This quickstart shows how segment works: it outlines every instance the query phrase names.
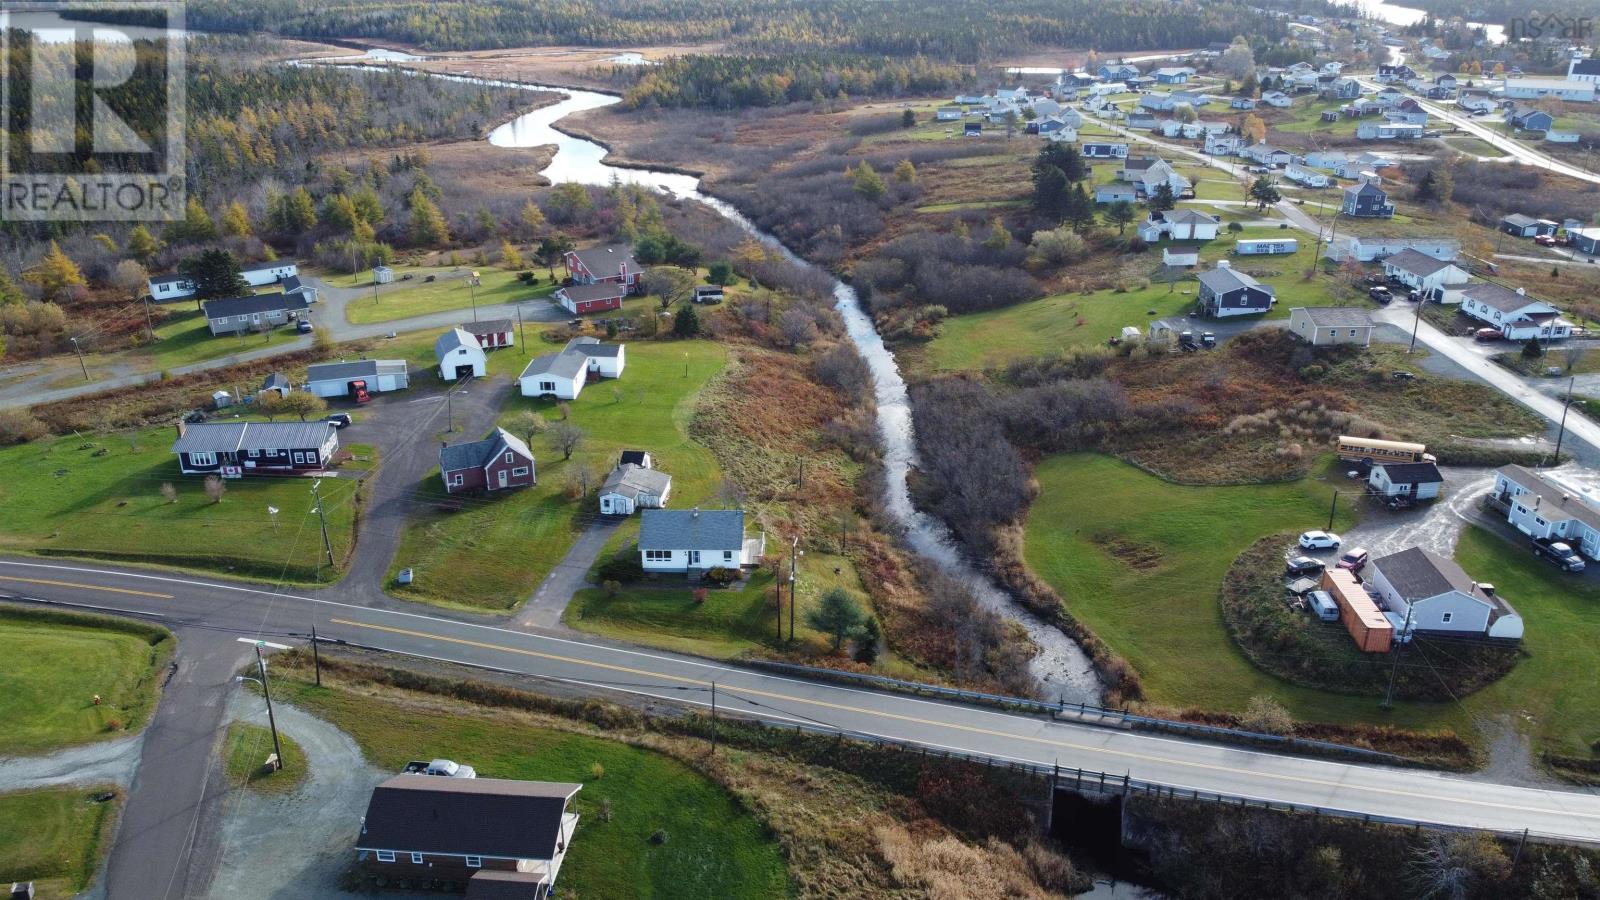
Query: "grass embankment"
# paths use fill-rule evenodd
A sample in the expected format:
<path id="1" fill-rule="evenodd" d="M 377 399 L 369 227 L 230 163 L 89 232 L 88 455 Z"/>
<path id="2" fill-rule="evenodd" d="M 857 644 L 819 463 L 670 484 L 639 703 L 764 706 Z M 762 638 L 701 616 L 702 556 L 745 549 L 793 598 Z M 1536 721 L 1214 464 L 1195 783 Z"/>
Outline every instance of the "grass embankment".
<path id="1" fill-rule="evenodd" d="M 503 610 L 521 603 L 564 555 L 583 526 L 599 516 L 593 491 L 615 463 L 622 448 L 651 451 L 656 468 L 673 475 L 669 505 L 678 509 L 708 502 L 722 475 L 709 450 L 689 438 L 687 426 L 697 392 L 725 365 L 726 348 L 707 341 L 629 343 L 623 377 L 589 385 L 570 406 L 570 421 L 586 432 L 584 441 L 570 461 L 541 437 L 533 440 L 538 485 L 498 497 L 468 496 L 460 510 L 450 511 L 440 507 L 448 499 L 435 469 L 416 488 L 420 504 L 436 504 L 410 517 L 394 566 L 415 568 L 418 580 L 411 586 L 396 589 L 399 595 L 434 603 Z M 557 403 L 517 396 L 502 410 L 502 424 L 508 424 L 518 411 L 532 409 L 554 422 L 559 416 Z M 572 474 L 582 465 L 591 470 L 590 494 L 581 500 L 568 499 L 565 492 Z M 490 366 L 519 363 L 525 359 L 509 351 L 497 351 Z M 476 440 L 483 435 L 454 435 L 451 440 Z M 529 348 L 530 354 L 558 348 L 542 346 Z M 636 533 L 636 518 L 621 530 Z"/>
<path id="2" fill-rule="evenodd" d="M 1218 598 L 1223 578 L 1234 559 L 1260 535 L 1327 526 L 1332 486 L 1316 478 L 1275 484 L 1204 487 L 1171 484 L 1107 456 L 1076 454 L 1047 458 L 1034 472 L 1041 492 L 1027 518 L 1025 557 L 1031 569 L 1062 594 L 1069 610 L 1140 673 L 1148 699 L 1161 705 L 1223 711 L 1241 711 L 1254 695 L 1273 695 L 1301 719 L 1349 723 L 1377 718 L 1377 701 L 1291 685 L 1254 667 L 1228 636 Z M 1397 725 L 1434 726 L 1450 723 L 1450 707 L 1401 706 L 1387 720 Z M 1344 504 L 1333 524 L 1337 531 L 1354 521 Z"/>
<path id="3" fill-rule="evenodd" d="M 224 739 L 223 754 L 225 776 L 229 784 L 247 787 L 265 793 L 278 794 L 290 792 L 303 783 L 309 773 L 303 750 L 291 737 L 280 731 L 279 742 L 282 748 L 282 767 L 275 771 L 267 771 L 265 763 L 273 748 L 271 732 L 267 727 L 241 722 L 234 722 L 229 725 Z"/>
<path id="4" fill-rule="evenodd" d="M 65 900 L 87 889 L 108 846 L 121 794 L 111 789 L 60 788 L 0 794 L 0 882 L 34 881 L 36 900 Z M 94 799 L 109 793 L 113 796 L 104 800 Z"/>
<path id="5" fill-rule="evenodd" d="M 165 630 L 132 621 L 9 608 L 0 608 L 0 645 L 6 649 L 0 675 L 0 757 L 29 755 L 141 729 L 155 711 L 161 668 L 173 650 L 174 640 Z M 0 587 L 10 587 L 6 579 L 0 578 Z M 97 706 L 93 699 L 98 693 L 102 701 Z"/>
<path id="6" fill-rule="evenodd" d="M 595 736 L 537 727 L 505 710 L 489 710 L 455 702 L 448 713 L 438 708 L 371 697 L 342 689 L 318 689 L 302 681 L 282 680 L 286 700 L 324 717 L 352 736 L 372 764 L 396 772 L 409 760 L 451 757 L 474 766 L 481 777 L 582 783 L 570 807 L 580 815 L 579 827 L 560 875 L 561 892 L 583 897 L 780 897 L 788 895 L 784 860 L 775 841 L 757 820 L 717 784 L 669 756 Z M 659 830 L 665 839 L 651 840 Z"/>
<path id="7" fill-rule="evenodd" d="M 116 560 L 267 579 L 309 582 L 315 579 L 321 544 L 309 483 L 306 479 L 257 477 L 225 481 L 226 495 L 216 504 L 205 494 L 202 477 L 181 475 L 170 447 L 175 436 L 171 428 L 150 428 L 132 436 L 65 437 L 0 449 L 0 509 L 0 551 Z M 336 560 L 343 559 L 352 544 L 358 483 L 354 477 L 324 478 L 321 489 Z M 177 490 L 176 502 L 168 502 L 160 491 L 168 482 Z M 266 512 L 269 506 L 277 508 L 276 525 Z M 337 576 L 323 567 L 324 581 Z"/>
<path id="8" fill-rule="evenodd" d="M 1219 259 L 1228 258 L 1235 267 L 1274 287 L 1279 301 L 1266 319 L 1284 319 L 1295 306 L 1372 305 L 1342 284 L 1320 274 L 1307 281 L 1303 272 L 1312 265 L 1316 246 L 1301 233 L 1254 226 L 1199 245 L 1201 265 L 1172 283 L 1162 269 L 1159 247 L 1153 247 L 1142 257 L 1151 270 L 1148 278 L 1132 279 L 1126 290 L 1109 289 L 1058 294 L 995 310 L 951 317 L 941 323 L 938 336 L 927 345 L 927 359 L 935 370 L 981 369 L 1005 364 L 1016 359 L 1103 343 L 1131 325 L 1145 332 L 1150 322 L 1159 318 L 1180 318 L 1193 309 L 1198 288 L 1194 272 L 1212 268 Z M 1297 253 L 1278 256 L 1242 257 L 1231 255 L 1235 240 L 1297 238 Z M 1196 318 L 1188 323 L 1195 330 L 1205 330 L 1208 321 Z"/>

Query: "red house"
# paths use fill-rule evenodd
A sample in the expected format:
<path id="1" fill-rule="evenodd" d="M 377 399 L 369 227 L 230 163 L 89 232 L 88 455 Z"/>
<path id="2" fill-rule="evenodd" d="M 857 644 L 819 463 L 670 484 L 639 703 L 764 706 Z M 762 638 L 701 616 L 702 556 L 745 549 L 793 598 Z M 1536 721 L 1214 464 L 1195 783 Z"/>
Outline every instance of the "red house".
<path id="1" fill-rule="evenodd" d="M 479 346 L 485 349 L 513 346 L 515 342 L 514 322 L 510 319 L 495 319 L 478 322 L 464 323 L 458 327 L 477 338 Z"/>
<path id="2" fill-rule="evenodd" d="M 630 246 L 623 244 L 588 249 L 568 251 L 563 260 L 570 279 L 577 284 L 588 285 L 606 282 L 613 282 L 621 285 L 631 294 L 641 290 L 641 276 L 643 269 L 633 257 Z"/>
<path id="3" fill-rule="evenodd" d="M 568 285 L 557 290 L 555 296 L 562 307 L 572 314 L 579 315 L 620 309 L 627 289 L 622 284 L 615 282 L 600 282 L 602 283 Z"/>
<path id="4" fill-rule="evenodd" d="M 461 493 L 476 490 L 495 491 L 529 486 L 536 483 L 534 455 L 521 440 L 502 429 L 497 428 L 480 441 L 441 447 L 440 453 L 441 474 L 447 493 Z"/>

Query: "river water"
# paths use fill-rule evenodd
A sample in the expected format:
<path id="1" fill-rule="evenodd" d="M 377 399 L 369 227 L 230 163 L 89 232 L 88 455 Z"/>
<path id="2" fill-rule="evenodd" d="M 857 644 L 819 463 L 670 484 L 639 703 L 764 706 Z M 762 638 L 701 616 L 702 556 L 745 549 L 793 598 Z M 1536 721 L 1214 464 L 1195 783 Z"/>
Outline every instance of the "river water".
<path id="1" fill-rule="evenodd" d="M 886 347 L 853 288 L 835 278 L 833 292 L 848 335 L 873 373 L 883 455 L 888 513 L 903 529 L 907 543 L 927 562 L 967 585 L 983 605 L 1023 624 L 1039 650 L 1031 666 L 1049 698 L 1092 703 L 1100 699 L 1101 686 L 1089 660 L 1080 647 L 1057 628 L 1040 620 L 966 560 L 946 526 L 912 506 L 906 475 L 918 463 L 907 388 L 893 354 Z M 566 95 L 562 101 L 521 116 L 493 130 L 487 140 L 500 147 L 557 146 L 557 153 L 542 174 L 553 180 L 603 185 L 616 181 L 647 186 L 705 204 L 799 266 L 810 266 L 730 205 L 699 191 L 698 177 L 653 170 L 611 166 L 604 162 L 608 150 L 596 143 L 559 132 L 552 125 L 570 114 L 615 104 L 620 98 L 595 92 L 533 85 L 512 85 Z"/>

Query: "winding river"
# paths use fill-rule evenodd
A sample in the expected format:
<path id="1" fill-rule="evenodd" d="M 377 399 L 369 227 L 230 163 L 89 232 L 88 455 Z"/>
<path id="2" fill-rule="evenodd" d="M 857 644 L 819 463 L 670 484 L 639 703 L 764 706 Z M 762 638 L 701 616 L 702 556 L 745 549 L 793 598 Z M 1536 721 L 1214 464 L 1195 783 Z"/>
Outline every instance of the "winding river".
<path id="1" fill-rule="evenodd" d="M 883 449 L 888 514 L 903 528 L 906 541 L 924 560 L 967 585 L 983 605 L 1024 625 L 1039 651 L 1031 666 L 1050 699 L 1062 698 L 1072 702 L 1098 702 L 1101 686 L 1089 660 L 1080 647 L 1057 628 L 1039 619 L 965 559 L 945 525 L 912 506 L 906 477 L 917 461 L 908 390 L 897 364 L 851 286 L 834 279 L 833 294 L 847 332 L 873 374 L 879 427 Z M 489 143 L 503 147 L 557 146 L 556 155 L 541 173 L 554 182 L 571 181 L 598 186 L 618 182 L 643 185 L 696 201 L 713 209 L 797 265 L 810 266 L 724 201 L 700 192 L 698 177 L 647 169 L 612 166 L 603 162 L 608 152 L 602 145 L 557 131 L 552 125 L 568 115 L 617 103 L 617 96 L 567 88 L 503 83 L 511 86 L 563 94 L 565 100 L 523 115 L 491 131 Z"/>

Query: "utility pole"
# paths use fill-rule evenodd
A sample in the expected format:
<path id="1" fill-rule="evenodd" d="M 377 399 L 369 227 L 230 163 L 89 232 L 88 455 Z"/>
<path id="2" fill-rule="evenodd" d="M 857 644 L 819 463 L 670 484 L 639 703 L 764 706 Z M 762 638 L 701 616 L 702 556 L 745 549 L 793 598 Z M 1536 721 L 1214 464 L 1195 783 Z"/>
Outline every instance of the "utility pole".
<path id="1" fill-rule="evenodd" d="M 83 374 L 86 382 L 91 380 L 87 371 L 86 365 L 82 351 L 77 338 L 71 336 L 70 341 L 79 359 Z"/>
<path id="2" fill-rule="evenodd" d="M 716 681 L 711 681 L 711 755 L 716 754 L 718 736 L 717 731 Z"/>
<path id="3" fill-rule="evenodd" d="M 315 624 L 314 620 L 311 629 L 311 642 L 314 656 L 315 682 L 316 686 L 321 687 L 320 654 Z"/>
<path id="4" fill-rule="evenodd" d="M 1407 353 L 1410 354 L 1414 351 L 1420 325 L 1421 310 L 1427 301 L 1426 295 L 1419 296 L 1415 309 L 1415 315 L 1414 324 Z"/>
<path id="5" fill-rule="evenodd" d="M 790 616 L 789 639 L 792 643 L 796 638 L 795 620 L 797 577 L 798 536 L 794 536 L 791 543 L 790 578 Z"/>
<path id="6" fill-rule="evenodd" d="M 254 645 L 258 663 L 258 669 L 269 716 L 269 725 L 273 740 L 274 752 L 277 762 L 276 768 L 280 770 L 283 766 L 283 759 L 279 737 L 275 724 L 275 720 L 262 650 L 262 645 L 259 641 Z"/>
<path id="7" fill-rule="evenodd" d="M 143 303 L 147 320 L 147 329 L 151 342 L 155 339 L 152 314 L 150 306 L 150 296 L 147 294 L 143 296 Z"/>
<path id="8" fill-rule="evenodd" d="M 518 340 L 522 355 L 526 356 L 527 354 L 524 328 L 520 303 L 516 307 L 517 316 Z"/>
<path id="9" fill-rule="evenodd" d="M 1413 605 L 1412 601 L 1408 597 L 1407 601 L 1408 607 L 1402 630 L 1401 639 L 1393 654 L 1391 673 L 1382 707 L 1386 709 L 1392 708 L 1392 694 L 1398 670 L 1399 661 L 1405 647 L 1409 643 L 1411 632 L 1410 627 Z"/>
<path id="10" fill-rule="evenodd" d="M 473 320 L 476 324 L 478 320 L 478 313 L 475 300 L 475 289 L 479 282 L 479 275 L 477 271 L 472 271 L 468 279 L 469 290 L 471 299 L 473 314 Z"/>
<path id="11" fill-rule="evenodd" d="M 1560 465 L 1559 455 L 1564 437 L 1565 424 L 1572 400 L 1576 376 L 1569 378 L 1569 389 L 1563 405 L 1563 413 L 1560 422 L 1553 464 Z"/>
<path id="12" fill-rule="evenodd" d="M 334 555 L 327 527 L 323 502 L 320 496 L 320 479 L 313 481 L 312 492 L 316 501 L 316 510 L 319 517 L 323 542 L 327 563 L 331 570 L 335 565 Z M 320 569 L 321 559 L 319 560 L 317 575 L 320 579 Z"/>
<path id="13" fill-rule="evenodd" d="M 1337 505 L 1337 500 L 1341 492 L 1336 490 L 1333 493 L 1327 526 L 1325 530 L 1330 531 L 1333 529 L 1334 518 Z"/>

